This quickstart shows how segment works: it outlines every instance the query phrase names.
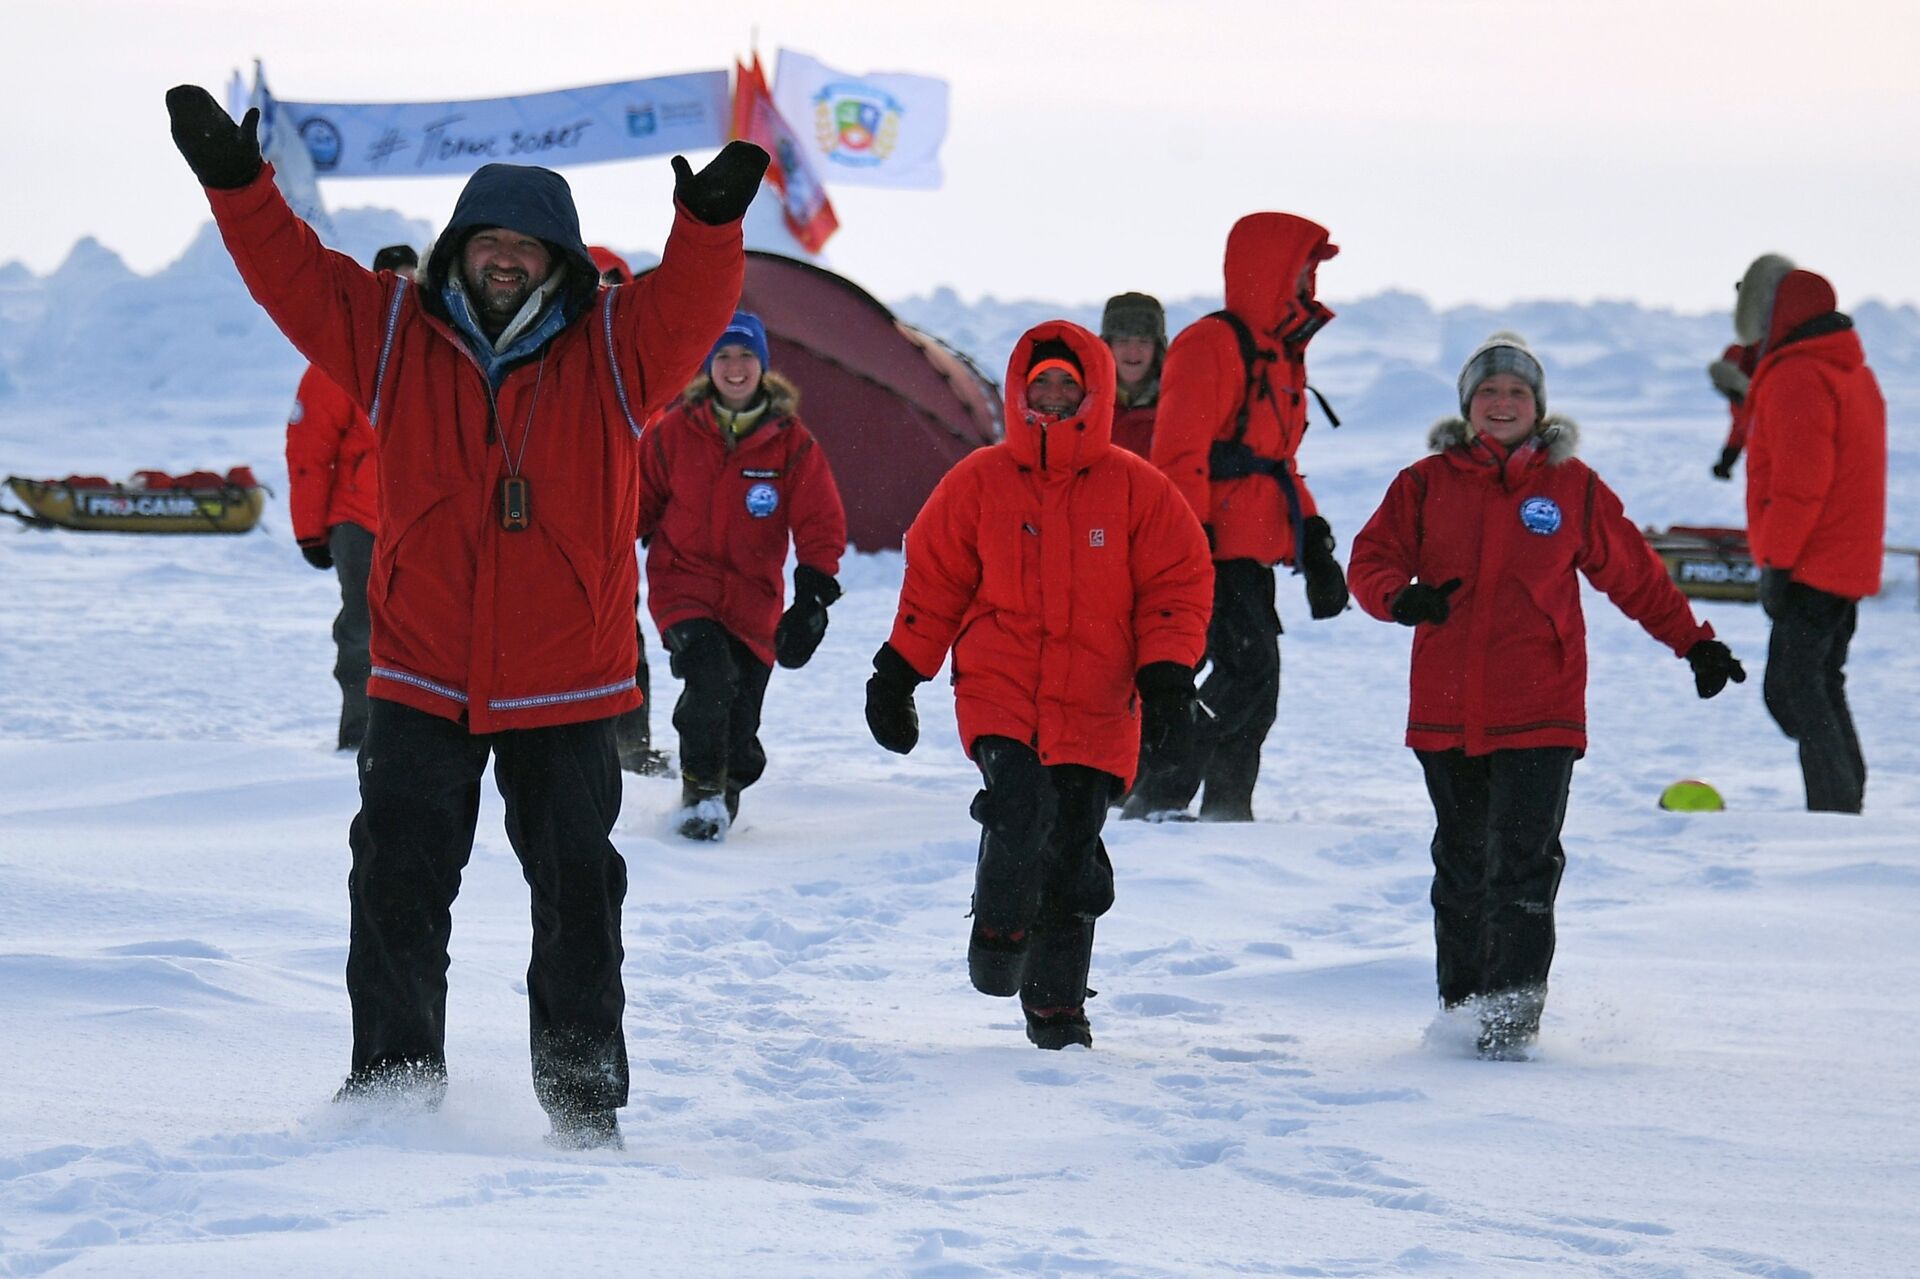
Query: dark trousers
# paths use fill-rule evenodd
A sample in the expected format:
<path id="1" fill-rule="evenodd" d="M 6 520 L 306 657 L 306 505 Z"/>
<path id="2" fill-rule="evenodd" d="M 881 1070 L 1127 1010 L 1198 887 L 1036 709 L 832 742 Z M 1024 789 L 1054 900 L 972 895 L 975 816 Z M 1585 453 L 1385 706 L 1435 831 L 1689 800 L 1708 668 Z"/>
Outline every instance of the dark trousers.
<path id="1" fill-rule="evenodd" d="M 740 793 L 762 776 L 768 760 L 758 736 L 765 693 L 772 668 L 759 660 L 752 650 L 712 619 L 696 619 L 672 625 L 662 637 L 670 655 L 671 672 L 685 683 L 674 710 L 673 723 L 679 735 L 683 794 L 702 798 L 724 794 L 730 814 L 736 812 Z"/>
<path id="2" fill-rule="evenodd" d="M 650 710 L 651 706 L 650 673 L 647 658 L 644 629 L 636 618 L 636 642 L 637 660 L 635 681 L 643 699 L 640 706 L 619 715 L 616 721 L 617 742 L 623 766 L 637 766 L 651 752 Z"/>
<path id="3" fill-rule="evenodd" d="M 370 618 L 367 593 L 375 535 L 357 524 L 343 523 L 330 527 L 327 538 L 341 592 L 341 609 L 333 623 L 332 634 L 336 649 L 334 676 L 341 689 L 342 704 L 336 745 L 342 749 L 357 748 L 366 733 L 368 714 L 367 684 L 370 672 Z"/>
<path id="4" fill-rule="evenodd" d="M 1146 751 L 1129 810 L 1160 811 L 1184 809 L 1204 784 L 1200 816 L 1206 820 L 1252 820 L 1251 798 L 1259 770 L 1261 748 L 1276 718 L 1281 668 L 1279 637 L 1283 631 L 1275 607 L 1275 575 L 1272 567 L 1250 559 L 1215 561 L 1215 592 L 1206 659 L 1210 667 L 1198 693 L 1214 717 L 1194 734 L 1192 749 L 1180 757 L 1162 759 Z"/>
<path id="5" fill-rule="evenodd" d="M 1866 768 L 1845 694 L 1845 662 L 1857 619 L 1857 602 L 1795 582 L 1788 585 L 1784 602 L 1773 619 L 1764 684 L 1766 708 L 1786 735 L 1797 743 L 1808 810 L 1859 813 L 1862 807 Z"/>
<path id="6" fill-rule="evenodd" d="M 374 698 L 359 761 L 362 808 L 351 825 L 351 926 L 347 973 L 354 1027 L 353 1068 L 356 1075 L 409 1066 L 444 1076 L 445 1004 L 452 905 L 471 852 L 484 773 L 491 754 L 498 789 L 506 802 L 505 829 L 532 893 L 533 950 L 527 974 L 534 1084 L 539 1100 L 548 1111 L 613 1110 L 627 1103 L 628 1069 L 623 1034 L 621 909 L 627 886 L 626 866 L 608 838 L 619 812 L 622 794 L 611 719 L 474 736 L 463 725 L 393 702 Z"/>
<path id="7" fill-rule="evenodd" d="M 1079 765 L 1043 765 L 1034 749 L 1012 739 L 987 735 L 975 741 L 974 758 L 986 784 L 973 801 L 971 815 L 983 825 L 972 908 L 977 925 L 1001 935 L 1026 933 L 1029 937 L 1021 1001 L 1031 1008 L 1079 1007 L 1085 1000 L 1095 919 L 1112 907 L 1114 892 L 1112 866 L 1100 835 L 1110 804 L 1121 788 L 1121 780 L 1110 773 Z"/>
<path id="8" fill-rule="evenodd" d="M 1434 909 L 1439 994 L 1449 1007 L 1470 998 L 1518 989 L 1544 988 L 1555 948 L 1554 905 L 1565 862 L 1560 839 L 1576 751 L 1565 746 L 1496 751 L 1484 756 L 1468 756 L 1463 750 L 1417 751 L 1438 823 L 1431 845 L 1435 874 L 1430 898 Z"/>

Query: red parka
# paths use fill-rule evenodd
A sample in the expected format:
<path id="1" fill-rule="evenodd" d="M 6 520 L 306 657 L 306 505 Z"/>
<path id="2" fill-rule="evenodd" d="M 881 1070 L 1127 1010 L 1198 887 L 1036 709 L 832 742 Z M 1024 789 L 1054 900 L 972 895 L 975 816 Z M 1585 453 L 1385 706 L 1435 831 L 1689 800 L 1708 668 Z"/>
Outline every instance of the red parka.
<path id="1" fill-rule="evenodd" d="M 848 541 L 844 508 L 824 451 L 796 415 L 797 391 L 775 373 L 762 378 L 770 404 L 752 432 L 740 440 L 716 423 L 711 385 L 704 377 L 687 396 L 646 429 L 641 447 L 639 534 L 647 539 L 648 606 L 660 631 L 693 617 L 715 620 L 770 666 L 775 660 L 773 639 L 785 599 L 783 574 L 790 536 L 798 563 L 834 576 Z"/>
<path id="2" fill-rule="evenodd" d="M 1159 405 L 1157 394 L 1144 404 L 1117 405 L 1112 430 L 1112 444 L 1144 458 L 1150 458 Z"/>
<path id="3" fill-rule="evenodd" d="M 1138 760 L 1139 724 L 1134 679 L 1139 667 L 1162 660 L 1195 666 L 1204 652 L 1212 595 L 1212 569 L 1200 524 L 1170 484 L 1148 462 L 1110 444 L 1115 374 L 1109 349 L 1091 332 L 1063 320 L 1034 327 L 1017 342 L 1005 380 L 1007 439 L 964 457 L 939 483 L 906 535 L 906 576 L 889 644 L 920 674 L 935 674 L 950 648 L 960 736 L 969 756 L 978 737 L 995 734 L 1031 744 L 1045 764 L 1081 764 L 1131 780 Z M 1059 420 L 1033 414 L 1025 404 L 1026 373 L 1036 341 L 1065 341 L 1080 360 L 1088 393 L 1075 415 Z"/>
<path id="4" fill-rule="evenodd" d="M 1853 600 L 1877 593 L 1881 583 L 1886 500 L 1887 434 L 1885 400 L 1849 320 L 1835 311 L 1832 287 L 1815 273 L 1795 270 L 1784 278 L 1775 297 L 1771 330 L 1749 388 L 1750 424 L 1747 501 L 1749 542 L 1756 564 L 1791 570 L 1792 580 Z"/>
<path id="5" fill-rule="evenodd" d="M 376 440 L 365 413 L 327 376 L 311 365 L 303 376 L 286 426 L 286 455 L 290 482 L 289 505 L 295 538 L 300 545 L 325 545 L 331 527 L 348 522 L 378 533 Z"/>
<path id="6" fill-rule="evenodd" d="M 639 705 L 632 607 L 639 580 L 634 548 L 640 424 L 651 410 L 684 388 L 735 308 L 745 269 L 740 225 L 708 226 L 679 211 L 659 268 L 642 281 L 602 291 L 582 245 L 564 246 L 570 286 L 587 290 L 583 307 L 530 358 L 507 370 L 496 392 L 437 301 L 459 227 L 452 224 L 418 283 L 371 271 L 324 247 L 278 195 L 269 166 L 246 188 L 207 191 L 217 223 L 245 284 L 297 348 L 368 410 L 380 443 L 379 536 L 368 590 L 372 625 L 370 694 L 464 723 L 476 734 L 605 718 Z M 529 485 L 531 524 L 519 532 L 501 528 L 501 482 L 515 467 Z"/>
<path id="7" fill-rule="evenodd" d="M 1294 561 L 1293 526 L 1279 483 L 1266 474 L 1211 481 L 1209 452 L 1213 442 L 1233 439 L 1249 375 L 1233 330 L 1224 319 L 1205 317 L 1186 327 L 1166 353 L 1151 461 L 1168 476 L 1212 533 L 1214 559 L 1250 558 L 1268 564 Z M 1256 213 L 1240 219 L 1229 234 L 1225 255 L 1225 307 L 1246 323 L 1257 345 L 1275 356 L 1255 371 L 1265 384 L 1250 404 L 1244 442 L 1260 457 L 1293 461 L 1308 423 L 1304 342 L 1283 339 L 1331 318 L 1330 310 L 1301 302 L 1296 285 L 1302 271 L 1336 254 L 1326 229 L 1306 219 L 1283 213 Z M 1309 489 L 1294 469 L 1302 519 L 1319 513 Z"/>
<path id="8" fill-rule="evenodd" d="M 1509 454 L 1456 418 L 1438 423 L 1429 442 L 1439 451 L 1402 471 L 1353 545 L 1348 580 L 1354 599 L 1372 616 L 1390 621 L 1393 596 L 1415 579 L 1436 586 L 1458 577 L 1447 622 L 1417 626 L 1413 640 L 1407 746 L 1428 751 L 1464 748 L 1468 755 L 1546 746 L 1585 747 L 1586 632 L 1576 569 L 1677 656 L 1714 633 L 1699 621 L 1613 492 L 1573 453 L 1578 434 L 1571 421 L 1555 416 Z"/>

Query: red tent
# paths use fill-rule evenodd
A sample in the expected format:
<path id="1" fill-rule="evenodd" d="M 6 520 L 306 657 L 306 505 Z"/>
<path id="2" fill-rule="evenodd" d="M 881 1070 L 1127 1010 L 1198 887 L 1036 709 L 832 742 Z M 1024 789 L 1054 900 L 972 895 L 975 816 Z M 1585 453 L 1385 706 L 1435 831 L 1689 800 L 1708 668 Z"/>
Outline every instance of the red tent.
<path id="1" fill-rule="evenodd" d="M 884 305 L 846 278 L 808 262 L 749 249 L 740 307 L 759 316 L 768 331 L 771 366 L 801 389 L 800 415 L 825 449 L 846 507 L 850 542 L 861 550 L 895 548 L 938 480 L 966 453 L 999 440 L 1002 430 L 1000 389 L 970 362 L 942 342 L 897 319 Z"/>

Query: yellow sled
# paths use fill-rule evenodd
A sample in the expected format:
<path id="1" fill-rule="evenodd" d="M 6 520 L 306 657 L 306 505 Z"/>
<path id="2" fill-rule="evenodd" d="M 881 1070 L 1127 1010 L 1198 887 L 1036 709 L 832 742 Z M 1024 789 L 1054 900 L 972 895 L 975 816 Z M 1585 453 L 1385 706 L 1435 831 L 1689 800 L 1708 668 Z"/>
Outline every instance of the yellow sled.
<path id="1" fill-rule="evenodd" d="M 141 471 L 125 484 L 94 476 L 71 476 L 62 480 L 39 480 L 16 476 L 6 477 L 5 484 L 28 510 L 0 509 L 29 525 L 87 531 L 172 534 L 243 533 L 255 528 L 264 507 L 266 492 L 247 467 L 235 467 L 224 476 L 210 472 L 195 472 L 178 478 L 156 471 Z"/>

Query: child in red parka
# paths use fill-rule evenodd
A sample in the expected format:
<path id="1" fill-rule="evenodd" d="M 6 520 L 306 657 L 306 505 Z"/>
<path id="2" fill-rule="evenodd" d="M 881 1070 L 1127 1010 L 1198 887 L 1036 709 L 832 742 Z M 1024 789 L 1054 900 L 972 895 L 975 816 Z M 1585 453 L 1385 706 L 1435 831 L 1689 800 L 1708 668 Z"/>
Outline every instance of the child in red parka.
<path id="1" fill-rule="evenodd" d="M 1584 624 L 1577 571 L 1691 667 L 1699 697 L 1710 698 L 1746 673 L 1693 612 L 1613 493 L 1575 454 L 1577 427 L 1564 416 L 1547 417 L 1543 370 L 1522 338 L 1504 331 L 1493 335 L 1470 356 L 1458 380 L 1461 417 L 1440 421 L 1429 436 L 1434 453 L 1402 471 L 1354 543 L 1348 577 L 1356 601 L 1371 615 L 1414 628 L 1407 742 L 1420 760 L 1438 823 L 1431 847 L 1439 993 L 1445 1007 L 1472 1004 L 1480 1019 L 1479 1051 L 1489 1058 L 1522 1058 L 1537 1033 L 1555 941 L 1553 908 L 1565 860 L 1560 841 L 1572 767 L 1586 746 Z"/>
<path id="2" fill-rule="evenodd" d="M 891 638 L 875 654 L 865 713 L 874 736 L 887 749 L 906 754 L 919 739 L 912 690 L 938 670 L 950 650 L 960 736 L 986 783 L 970 809 L 982 828 L 968 957 L 972 984 L 989 996 L 1021 995 L 1029 1040 L 1045 1050 L 1092 1043 L 1084 1010 L 1095 919 L 1113 904 L 1113 871 L 1100 837 L 1109 804 L 1132 781 L 1142 733 L 1168 747 L 1191 737 L 1199 713 L 1192 674 L 1204 651 L 1214 582 L 1201 524 L 1171 483 L 1144 459 L 1110 444 L 1116 381 L 1112 354 L 1093 333 L 1063 320 L 1031 329 L 1015 346 L 1006 379 L 1006 440 L 968 455 L 940 482 L 906 535 L 906 573 Z"/>
<path id="3" fill-rule="evenodd" d="M 765 327 L 755 315 L 738 311 L 717 341 L 700 376 L 671 410 L 646 430 L 641 452 L 639 536 L 647 543 L 648 604 L 683 690 L 672 719 L 680 738 L 682 791 L 679 834 L 695 840 L 719 840 L 738 814 L 739 795 L 763 773 L 767 758 L 758 737 L 762 705 L 773 662 L 792 669 L 806 665 L 825 633 L 828 608 L 842 593 L 835 577 L 846 543 L 845 512 L 824 452 L 797 416 L 798 390 L 770 369 Z M 793 605 L 782 614 L 782 571 L 791 537 L 796 558 Z"/>

